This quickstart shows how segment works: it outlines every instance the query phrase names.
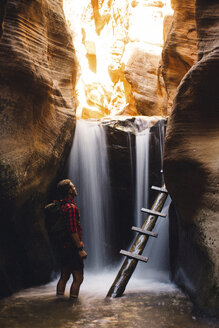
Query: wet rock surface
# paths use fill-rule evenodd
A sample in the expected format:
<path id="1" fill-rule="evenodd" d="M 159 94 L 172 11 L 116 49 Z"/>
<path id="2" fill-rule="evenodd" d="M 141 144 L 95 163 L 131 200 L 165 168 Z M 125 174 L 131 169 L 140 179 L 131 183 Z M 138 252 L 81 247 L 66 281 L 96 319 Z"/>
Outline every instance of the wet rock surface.
<path id="1" fill-rule="evenodd" d="M 112 238 L 111 242 L 113 261 L 120 259 L 119 250 L 128 248 L 134 236 L 134 234 L 131 229 L 134 221 L 136 200 L 136 135 L 148 128 L 150 129 L 149 165 L 149 186 L 153 185 L 162 186 L 162 175 L 160 172 L 162 166 L 161 157 L 163 142 L 162 131 L 165 127 L 166 120 L 157 117 L 151 118 L 147 118 L 142 115 L 137 117 L 126 117 L 109 120 L 103 118 L 102 123 L 106 132 L 109 161 L 110 177 L 112 193 L 112 198 L 113 210 L 112 208 L 114 226 L 112 228 L 115 230 L 111 234 Z M 152 205 L 156 196 L 156 192 L 149 191 L 149 204 Z M 144 182 L 146 187 L 147 181 Z"/>
<path id="2" fill-rule="evenodd" d="M 219 147 L 219 134 L 218 91 L 219 79 L 218 75 L 219 59 L 218 43 L 219 27 L 219 5 L 217 1 L 206 2 L 199 0 L 196 3 L 196 13 L 197 29 L 199 44 L 198 61 L 187 74 L 180 85 L 174 103 L 167 130 L 167 137 L 165 147 L 164 168 L 166 185 L 175 204 L 177 215 L 174 220 L 175 229 L 172 234 L 172 238 L 175 249 L 175 254 L 173 254 L 175 280 L 189 292 L 195 302 L 202 310 L 218 315 L 219 301 L 219 246 L 217 229 L 219 220 L 218 212 L 219 208 L 218 159 Z"/>
<path id="3" fill-rule="evenodd" d="M 0 86 L 0 119 L 1 123 L 0 136 L 1 140 L 0 153 L 0 197 L 1 201 L 0 214 L 0 274 L 1 296 L 6 295 L 20 288 L 47 281 L 54 266 L 54 262 L 50 250 L 44 226 L 43 206 L 64 164 L 73 136 L 75 120 L 75 100 L 73 91 L 76 73 L 76 63 L 71 36 L 67 28 L 62 7 L 62 1 L 56 0 L 48 1 L 44 0 L 36 1 L 16 1 L 10 0 L 1 2 L 0 11 L 4 10 L 5 15 L 1 16 L 3 28 L 0 43 L 0 69 L 1 73 Z"/>

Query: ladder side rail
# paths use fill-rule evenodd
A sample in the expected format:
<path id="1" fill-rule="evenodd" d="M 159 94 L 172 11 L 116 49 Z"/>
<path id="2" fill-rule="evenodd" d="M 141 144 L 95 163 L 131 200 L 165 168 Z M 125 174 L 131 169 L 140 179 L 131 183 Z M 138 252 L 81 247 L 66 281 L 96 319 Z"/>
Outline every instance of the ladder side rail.
<path id="1" fill-rule="evenodd" d="M 137 260 L 126 257 L 112 285 L 107 294 L 107 297 L 118 297 L 122 296 L 127 284 L 137 265 Z M 134 253 L 136 254 L 141 255 L 150 236 L 139 233 L 135 239 L 129 251 L 130 253 Z M 165 193 L 159 193 L 152 207 L 152 210 L 157 211 L 161 211 L 166 200 L 168 195 Z M 152 215 L 149 214 L 146 219 L 142 227 L 143 230 L 147 230 L 152 231 L 156 223 L 158 216 Z"/>

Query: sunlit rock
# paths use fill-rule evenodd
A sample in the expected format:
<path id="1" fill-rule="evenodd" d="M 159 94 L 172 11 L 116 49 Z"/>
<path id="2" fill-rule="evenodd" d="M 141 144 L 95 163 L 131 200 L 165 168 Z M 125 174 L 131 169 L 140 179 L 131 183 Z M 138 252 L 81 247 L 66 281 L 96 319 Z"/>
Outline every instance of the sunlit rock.
<path id="1" fill-rule="evenodd" d="M 98 117 L 109 115 L 119 115 L 123 114 L 130 115 L 166 115 L 166 104 L 163 100 L 165 95 L 164 91 L 163 80 L 160 69 L 160 63 L 163 40 L 163 21 L 166 15 L 171 13 L 169 1 L 148 1 L 144 0 L 134 1 L 125 0 L 121 1 L 108 1 L 88 0 L 81 2 L 74 0 L 64 0 L 64 6 L 65 14 L 72 30 L 76 52 L 81 67 L 78 79 L 77 90 L 79 102 L 77 112 L 77 116 L 83 118 L 92 117 L 93 113 L 95 118 L 98 111 Z M 86 85 L 98 84 L 103 86 L 96 91 L 101 93 L 98 98 L 102 98 L 102 89 L 106 92 L 104 105 L 98 106 L 98 110 L 91 108 L 91 114 L 88 113 L 90 106 L 90 98 L 93 96 L 89 94 Z M 138 54 L 135 61 L 136 52 Z M 107 97 L 111 94 L 111 98 Z"/>
<path id="2" fill-rule="evenodd" d="M 167 109 L 167 113 L 170 114 L 177 87 L 186 73 L 197 60 L 197 37 L 196 32 L 195 9 L 195 0 L 186 0 L 182 1 L 176 0 L 172 0 L 171 2 L 174 13 L 173 18 L 167 16 L 164 22 L 164 39 L 165 41 L 162 56 L 162 75 L 164 80 L 166 93 L 164 99 Z"/>
<path id="3" fill-rule="evenodd" d="M 85 119 L 90 118 L 94 118 L 98 119 L 103 117 L 103 115 L 106 116 L 109 114 L 108 105 L 110 97 L 111 99 L 111 94 L 108 94 L 101 84 L 97 83 L 93 83 L 91 84 L 83 86 L 85 87 L 85 93 L 88 106 L 82 108 L 82 112 L 81 116 Z"/>
<path id="4" fill-rule="evenodd" d="M 163 115 L 162 109 L 163 101 L 162 94 L 159 89 L 158 70 L 160 60 L 160 56 L 161 48 L 153 47 L 143 46 L 139 43 L 132 43 L 129 48 L 129 52 L 128 59 L 127 63 L 125 65 L 125 76 L 127 80 L 131 86 L 130 91 L 133 96 L 136 108 L 137 113 L 143 115 L 151 116 L 152 115 Z"/>
<path id="5" fill-rule="evenodd" d="M 219 77 L 218 73 L 219 63 L 219 5 L 217 0 L 206 2 L 196 0 L 197 29 L 198 37 L 198 61 L 186 75 L 179 87 L 173 106 L 173 111 L 170 117 L 167 132 L 167 137 L 165 146 L 164 169 L 166 185 L 174 202 L 177 212 L 171 223 L 172 268 L 175 281 L 186 289 L 196 304 L 204 311 L 218 316 L 219 300 L 219 244 L 218 235 L 219 213 L 219 184 L 218 165 L 219 143 L 219 113 L 218 109 L 219 99 L 218 93 Z M 187 50 L 183 57 L 188 58 Z M 178 8 L 182 1 L 178 1 Z"/>

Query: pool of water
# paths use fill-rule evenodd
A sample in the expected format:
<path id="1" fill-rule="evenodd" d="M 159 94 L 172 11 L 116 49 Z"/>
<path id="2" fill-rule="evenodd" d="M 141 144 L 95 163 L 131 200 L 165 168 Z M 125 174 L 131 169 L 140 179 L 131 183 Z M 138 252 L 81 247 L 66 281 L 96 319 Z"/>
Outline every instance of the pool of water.
<path id="1" fill-rule="evenodd" d="M 82 286 L 79 299 L 75 304 L 68 299 L 69 287 L 68 283 L 65 297 L 60 299 L 55 297 L 55 293 L 56 281 L 41 287 L 33 288 L 22 291 L 0 301 L 0 328 L 73 328 L 86 327 L 141 328 L 145 327 L 156 328 L 208 328 L 206 327 L 214 328 L 219 327 L 219 322 L 206 318 L 199 318 L 192 310 L 192 306 L 187 297 L 176 288 L 173 284 L 167 283 L 162 283 L 151 280 L 131 279 L 123 297 L 114 299 L 104 299 L 115 277 L 115 274 L 105 273 L 101 274 L 85 274 L 85 280 Z"/>

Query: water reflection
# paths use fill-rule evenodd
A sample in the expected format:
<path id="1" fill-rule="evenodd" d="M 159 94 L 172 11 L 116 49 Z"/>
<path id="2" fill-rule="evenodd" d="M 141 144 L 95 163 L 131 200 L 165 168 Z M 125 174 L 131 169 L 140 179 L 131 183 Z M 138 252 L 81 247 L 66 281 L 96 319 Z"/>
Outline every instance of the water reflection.
<path id="1" fill-rule="evenodd" d="M 112 299 L 105 299 L 106 294 L 114 276 L 110 274 L 104 274 L 102 275 L 86 275 L 85 282 L 82 287 L 80 297 L 78 303 L 72 303 L 67 296 L 70 285 L 68 285 L 66 291 L 66 297 L 62 299 L 58 299 L 54 296 L 55 290 L 55 282 L 42 287 L 29 289 L 16 294 L 10 297 L 0 301 L 0 328 L 73 328 L 86 327 L 141 328 L 145 327 L 156 328 L 177 328 L 181 327 L 192 328 L 214 328 L 218 327 L 218 322 L 210 320 L 198 318 L 192 312 L 192 307 L 189 301 L 174 285 L 136 279 L 131 280 L 125 294 L 122 298 Z"/>

